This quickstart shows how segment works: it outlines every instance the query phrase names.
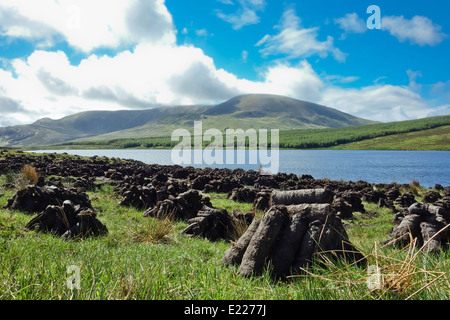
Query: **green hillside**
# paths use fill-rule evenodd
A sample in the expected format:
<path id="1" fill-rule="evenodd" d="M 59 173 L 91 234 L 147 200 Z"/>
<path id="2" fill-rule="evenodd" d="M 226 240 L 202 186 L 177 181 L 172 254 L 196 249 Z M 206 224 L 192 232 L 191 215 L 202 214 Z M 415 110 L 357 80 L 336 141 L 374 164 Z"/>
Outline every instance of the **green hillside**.
<path id="1" fill-rule="evenodd" d="M 441 116 L 412 120 L 377 124 L 362 126 L 332 129 L 312 130 L 303 131 L 299 130 L 280 132 L 280 148 L 306 149 L 317 148 L 330 148 L 349 143 L 404 133 L 416 132 L 450 125 L 450 115 L 448 116 Z"/>
<path id="2" fill-rule="evenodd" d="M 279 146 L 283 149 L 318 149 L 322 148 L 345 149 L 379 149 L 402 150 L 450 150 L 450 116 L 440 116 L 414 120 L 342 128 L 300 130 L 288 130 L 279 132 L 280 141 Z M 56 148 L 171 148 L 178 144 L 178 141 L 171 141 L 171 137 L 155 137 L 151 138 L 103 140 L 65 143 L 54 146 Z M 272 141 L 269 135 L 268 142 Z M 208 145 L 208 141 L 202 145 Z"/>

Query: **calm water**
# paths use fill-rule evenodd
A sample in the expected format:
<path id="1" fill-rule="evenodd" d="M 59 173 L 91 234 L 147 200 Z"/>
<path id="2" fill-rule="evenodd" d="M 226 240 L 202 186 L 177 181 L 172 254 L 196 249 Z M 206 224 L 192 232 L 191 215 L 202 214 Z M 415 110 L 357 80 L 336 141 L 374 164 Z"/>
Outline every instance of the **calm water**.
<path id="1" fill-rule="evenodd" d="M 444 151 L 372 151 L 350 150 L 279 150 L 279 172 L 293 173 L 298 175 L 309 174 L 317 179 L 328 178 L 334 180 L 356 181 L 361 180 L 373 183 L 390 183 L 394 181 L 401 183 L 409 183 L 414 179 L 419 181 L 422 186 L 433 187 L 436 183 L 445 186 L 450 186 L 450 152 Z M 173 165 L 171 158 L 172 150 L 127 150 L 38 150 L 32 152 L 61 153 L 65 152 L 72 155 L 89 156 L 103 156 L 137 160 L 149 164 Z M 210 167 L 222 168 L 227 167 L 232 169 L 240 167 L 246 170 L 252 169 L 257 170 L 260 164 L 230 165 L 203 165 L 191 165 L 198 168 Z"/>

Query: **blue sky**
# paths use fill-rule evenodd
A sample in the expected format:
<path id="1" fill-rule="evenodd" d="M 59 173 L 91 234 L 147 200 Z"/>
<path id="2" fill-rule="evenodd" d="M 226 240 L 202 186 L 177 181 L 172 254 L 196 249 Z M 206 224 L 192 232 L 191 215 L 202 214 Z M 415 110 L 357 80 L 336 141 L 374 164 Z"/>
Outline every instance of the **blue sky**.
<path id="1" fill-rule="evenodd" d="M 57 118 L 81 111 L 151 108 L 156 105 L 209 104 L 221 102 L 238 94 L 253 93 L 280 94 L 325 105 L 362 117 L 382 121 L 396 121 L 450 113 L 450 19 L 450 3 L 444 0 L 416 1 L 338 1 L 332 0 L 302 1 L 246 0 L 97 0 L 93 1 L 81 0 L 2 0 L 0 9 L 0 126 L 29 123 L 43 117 Z M 381 29 L 369 29 L 366 22 L 373 14 L 366 11 L 371 4 L 380 8 Z"/>

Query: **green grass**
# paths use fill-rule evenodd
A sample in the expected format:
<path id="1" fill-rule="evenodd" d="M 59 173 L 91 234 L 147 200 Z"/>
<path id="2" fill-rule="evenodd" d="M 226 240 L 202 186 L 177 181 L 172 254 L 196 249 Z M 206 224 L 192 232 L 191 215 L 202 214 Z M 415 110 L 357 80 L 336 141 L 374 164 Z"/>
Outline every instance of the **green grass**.
<path id="1" fill-rule="evenodd" d="M 389 233 L 394 225 L 391 220 L 393 216 L 392 211 L 386 208 L 376 208 L 376 204 L 364 202 L 364 206 L 367 212 L 363 213 L 357 212 L 353 214 L 354 218 L 352 222 L 345 222 L 349 226 L 348 233 L 354 244 L 362 250 L 368 252 L 375 241 L 382 242 L 389 239 Z"/>
<path id="2" fill-rule="evenodd" d="M 315 266 L 307 276 L 290 278 L 284 281 L 277 281 L 270 276 L 270 266 L 260 276 L 247 278 L 239 276 L 236 267 L 225 267 L 219 261 L 231 244 L 225 241 L 213 242 L 204 239 L 185 237 L 180 232 L 188 225 L 184 222 L 175 222 L 165 238 L 157 240 L 142 236 L 148 229 L 149 218 L 143 218 L 143 211 L 128 207 L 116 206 L 120 199 L 114 194 L 112 186 L 105 186 L 101 189 L 88 192 L 99 219 L 109 228 L 108 236 L 81 240 L 63 240 L 50 234 L 44 234 L 23 229 L 32 216 L 19 211 L 13 211 L 2 208 L 7 199 L 13 196 L 14 190 L 0 190 L 4 194 L 0 199 L 0 300 L 27 300 L 31 299 L 48 300 L 70 299 L 93 300 L 118 299 L 185 300 L 266 300 L 310 299 L 314 300 L 359 299 L 404 299 L 423 287 L 435 276 L 432 271 L 450 272 L 450 252 L 437 255 L 422 255 L 415 262 L 419 268 L 425 268 L 430 272 L 417 275 L 417 284 L 407 288 L 406 292 L 395 292 L 391 290 L 372 292 L 367 287 L 367 270 L 344 263 Z M 351 240 L 373 258 L 373 245 L 386 239 L 387 233 L 394 225 L 390 222 L 391 214 L 385 209 L 378 209 L 372 204 L 365 203 L 368 213 L 362 214 L 356 213 L 354 220 L 345 222 Z M 411 299 L 450 299 L 449 276 L 445 275 L 415 295 Z M 239 204 L 227 199 L 225 194 L 209 194 L 214 205 L 231 211 L 234 207 L 244 211 L 250 208 L 249 204 Z M 76 266 L 80 272 L 80 289 L 71 289 L 66 285 L 73 275 L 70 266 Z M 384 248 L 377 252 L 378 256 L 393 254 L 397 251 L 390 248 Z M 400 259 L 408 257 L 407 252 L 399 252 Z M 6 181 L 3 175 L 0 182 Z"/>
<path id="3" fill-rule="evenodd" d="M 212 205 L 217 208 L 223 208 L 227 210 L 227 211 L 232 213 L 233 209 L 237 209 L 244 213 L 247 212 L 252 211 L 252 208 L 253 204 L 251 203 L 243 203 L 231 201 L 227 199 L 228 194 L 224 193 L 210 193 L 206 195 L 209 196 Z"/>

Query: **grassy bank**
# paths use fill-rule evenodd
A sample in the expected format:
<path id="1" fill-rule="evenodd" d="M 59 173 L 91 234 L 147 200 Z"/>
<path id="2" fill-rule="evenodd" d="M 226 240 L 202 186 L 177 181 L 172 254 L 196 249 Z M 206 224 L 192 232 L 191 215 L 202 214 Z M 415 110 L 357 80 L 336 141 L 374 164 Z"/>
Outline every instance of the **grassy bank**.
<path id="1" fill-rule="evenodd" d="M 444 126 L 431 129 L 386 136 L 354 142 L 346 144 L 343 144 L 333 148 L 334 149 L 361 150 L 425 150 L 450 151 L 450 126 Z"/>
<path id="2" fill-rule="evenodd" d="M 367 146 L 368 149 L 375 149 L 381 146 L 371 146 L 370 141 L 375 138 L 384 137 L 397 136 L 401 134 L 427 131 L 434 128 L 444 128 L 441 131 L 428 133 L 430 137 L 434 134 L 438 136 L 450 133 L 450 116 L 441 116 L 414 120 L 386 123 L 363 126 L 329 129 L 301 131 L 294 131 L 280 132 L 280 147 L 289 148 L 332 148 L 355 142 L 368 141 Z M 441 145 L 438 140 L 436 144 L 429 143 L 427 149 L 444 148 L 450 149 L 450 145 Z M 418 149 L 423 148 L 420 144 L 415 147 Z M 403 140 L 404 143 L 408 143 L 408 140 Z"/>
<path id="3" fill-rule="evenodd" d="M 109 228 L 109 234 L 105 237 L 66 241 L 52 235 L 28 231 L 24 227 L 31 217 L 23 212 L 3 209 L 7 199 L 13 196 L 15 190 L 2 188 L 0 200 L 0 299 L 150 299 L 189 300 L 294 299 L 421 299 L 450 299 L 450 255 L 449 251 L 434 255 L 418 254 L 414 259 L 408 248 L 398 251 L 388 247 L 380 248 L 393 225 L 391 221 L 392 214 L 389 210 L 376 208 L 374 204 L 364 203 L 368 213 L 356 213 L 354 220 L 344 222 L 351 240 L 365 253 L 371 265 L 383 264 L 386 269 L 386 282 L 376 290 L 369 290 L 367 269 L 341 263 L 316 266 L 307 275 L 278 281 L 270 277 L 270 267 L 260 276 L 247 278 L 237 275 L 237 267 L 226 267 L 219 263 L 226 249 L 230 247 L 230 243 L 224 241 L 216 242 L 182 236 L 181 231 L 188 225 L 184 222 L 171 222 L 162 236 L 155 236 L 155 230 L 161 228 L 160 221 L 143 217 L 143 212 L 130 207 L 117 206 L 119 199 L 111 186 L 105 185 L 100 190 L 87 191 L 100 220 Z M 249 210 L 251 205 L 228 200 L 225 194 L 210 194 L 212 205 L 230 210 L 234 208 Z M 80 289 L 69 289 L 67 282 L 71 277 L 70 266 L 76 266 L 80 272 Z M 396 286 L 391 286 L 393 273 L 399 281 Z M 0 176 L 0 185 L 4 185 L 6 177 Z"/>

